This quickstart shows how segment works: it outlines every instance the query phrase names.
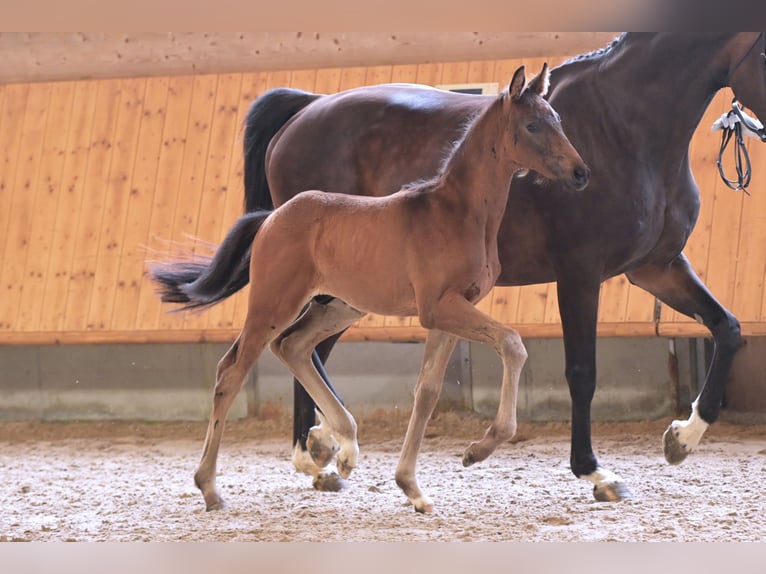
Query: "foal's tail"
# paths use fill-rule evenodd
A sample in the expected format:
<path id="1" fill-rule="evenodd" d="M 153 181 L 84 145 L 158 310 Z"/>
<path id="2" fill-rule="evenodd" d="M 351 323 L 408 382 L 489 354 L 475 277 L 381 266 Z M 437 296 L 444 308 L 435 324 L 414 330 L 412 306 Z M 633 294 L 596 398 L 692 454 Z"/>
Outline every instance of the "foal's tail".
<path id="1" fill-rule="evenodd" d="M 243 142 L 244 152 L 244 168 L 245 212 L 275 208 L 266 177 L 265 157 L 269 143 L 286 122 L 301 110 L 320 97 L 321 95 L 290 88 L 277 88 L 266 92 L 254 101 L 245 117 Z"/>
<path id="2" fill-rule="evenodd" d="M 169 263 L 159 263 L 151 266 L 149 273 L 150 278 L 159 284 L 158 292 L 163 302 L 183 304 L 180 310 L 207 308 L 220 302 L 242 289 L 249 281 L 249 264 L 251 247 L 257 232 L 271 212 L 262 210 L 246 214 L 237 220 L 215 253 L 212 257 L 195 257 L 193 261 Z"/>

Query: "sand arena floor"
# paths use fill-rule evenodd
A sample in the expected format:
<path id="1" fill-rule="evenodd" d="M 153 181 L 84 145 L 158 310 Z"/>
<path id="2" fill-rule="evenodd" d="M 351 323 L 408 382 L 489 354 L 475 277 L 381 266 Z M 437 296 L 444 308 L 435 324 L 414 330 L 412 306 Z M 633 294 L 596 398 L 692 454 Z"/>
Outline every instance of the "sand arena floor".
<path id="1" fill-rule="evenodd" d="M 568 424 L 521 424 L 517 436 L 484 462 L 467 469 L 459 463 L 464 447 L 483 433 L 487 421 L 475 416 L 440 412 L 430 424 L 419 462 L 420 483 L 436 502 L 433 515 L 415 514 L 392 479 L 407 419 L 380 412 L 359 420 L 360 463 L 346 489 L 339 493 L 315 492 L 308 477 L 295 473 L 290 460 L 291 420 L 278 411 L 265 418 L 228 423 L 222 446 L 218 483 L 228 506 L 225 511 L 208 513 L 192 480 L 205 432 L 205 423 L 0 423 L 0 465 L 3 487 L 0 493 L 0 541 L 631 541 L 760 541 L 766 539 L 766 425 L 721 422 L 711 427 L 697 451 L 680 466 L 668 466 L 662 457 L 661 435 L 670 420 L 643 423 L 594 425 L 594 446 L 602 464 L 621 475 L 631 487 L 635 498 L 618 503 L 600 503 L 593 499 L 589 484 L 575 479 L 569 470 Z"/>

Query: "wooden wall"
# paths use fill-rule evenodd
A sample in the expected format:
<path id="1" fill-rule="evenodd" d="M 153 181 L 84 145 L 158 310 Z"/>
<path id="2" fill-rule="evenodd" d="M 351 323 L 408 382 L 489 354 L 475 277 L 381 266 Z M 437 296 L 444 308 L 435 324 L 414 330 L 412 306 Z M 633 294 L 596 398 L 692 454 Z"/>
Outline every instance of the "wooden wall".
<path id="1" fill-rule="evenodd" d="M 11 345 L 80 342 L 232 341 L 245 314 L 245 299 L 241 294 L 203 314 L 169 314 L 143 275 L 152 250 L 173 250 L 190 235 L 217 243 L 242 210 L 241 121 L 252 99 L 271 87 L 290 86 L 326 93 L 363 85 L 390 82 L 449 84 L 476 82 L 506 83 L 521 59 L 454 63 L 72 82 L 0 85 L 0 341 Z M 732 192 L 719 181 L 715 164 L 719 136 L 709 134 L 709 126 L 727 107 L 730 95 L 721 93 L 711 106 L 692 144 L 694 171 L 703 191 L 702 214 L 686 253 L 710 288 L 741 320 L 746 334 L 766 333 L 766 300 L 763 293 L 766 262 L 766 150 L 751 144 L 754 174 L 751 196 Z M 602 335 L 705 335 L 700 325 L 663 307 L 657 325 L 654 298 L 618 277 L 603 285 L 599 329 Z M 517 288 L 497 288 L 480 306 L 529 337 L 560 336 L 555 284 Z M 346 335 L 350 339 L 417 339 L 423 335 L 416 320 L 370 316 Z M 538 70 L 543 60 L 524 60 L 531 70 Z"/>

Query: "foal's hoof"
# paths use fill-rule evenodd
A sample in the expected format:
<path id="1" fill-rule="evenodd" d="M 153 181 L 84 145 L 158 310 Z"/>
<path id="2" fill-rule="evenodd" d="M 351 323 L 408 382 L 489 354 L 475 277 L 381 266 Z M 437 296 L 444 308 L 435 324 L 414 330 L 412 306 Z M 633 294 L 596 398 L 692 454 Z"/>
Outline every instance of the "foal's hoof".
<path id="1" fill-rule="evenodd" d="M 618 502 L 623 500 L 630 499 L 633 497 L 632 493 L 626 485 L 622 482 L 614 482 L 595 486 L 593 493 L 596 500 L 600 502 Z"/>
<path id="2" fill-rule="evenodd" d="M 427 496 L 421 496 L 421 497 L 412 501 L 414 509 L 417 513 L 424 514 L 432 514 L 434 507 L 433 501 Z"/>
<path id="3" fill-rule="evenodd" d="M 313 488 L 318 491 L 325 492 L 338 492 L 345 489 L 348 485 L 347 481 L 340 476 L 337 472 L 329 472 L 327 473 L 321 473 L 316 476 L 313 481 Z"/>
<path id="4" fill-rule="evenodd" d="M 349 477 L 355 466 L 350 460 L 339 457 L 337 461 L 337 466 L 338 472 L 341 477 L 345 479 Z"/>
<path id="5" fill-rule="evenodd" d="M 680 443 L 678 430 L 671 424 L 663 435 L 663 448 L 665 459 L 669 464 L 676 465 L 684 461 L 690 452 L 686 444 Z"/>
<path id="6" fill-rule="evenodd" d="M 213 495 L 205 496 L 206 512 L 223 510 L 226 507 L 222 498 L 216 494 Z"/>

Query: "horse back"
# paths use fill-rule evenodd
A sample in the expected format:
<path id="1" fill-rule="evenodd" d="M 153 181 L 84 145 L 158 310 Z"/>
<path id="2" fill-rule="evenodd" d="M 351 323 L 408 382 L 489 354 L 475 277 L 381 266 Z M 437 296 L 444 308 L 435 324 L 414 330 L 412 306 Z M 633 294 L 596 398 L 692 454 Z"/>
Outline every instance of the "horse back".
<path id="1" fill-rule="evenodd" d="M 395 192 L 407 183 L 436 175 L 444 158 L 471 118 L 492 101 L 493 97 L 459 94 L 422 86 L 392 84 L 361 88 L 319 98 L 290 120 L 271 142 L 267 157 L 267 174 L 275 205 L 279 205 L 306 189 L 319 189 L 344 194 L 383 196 Z"/>

